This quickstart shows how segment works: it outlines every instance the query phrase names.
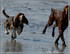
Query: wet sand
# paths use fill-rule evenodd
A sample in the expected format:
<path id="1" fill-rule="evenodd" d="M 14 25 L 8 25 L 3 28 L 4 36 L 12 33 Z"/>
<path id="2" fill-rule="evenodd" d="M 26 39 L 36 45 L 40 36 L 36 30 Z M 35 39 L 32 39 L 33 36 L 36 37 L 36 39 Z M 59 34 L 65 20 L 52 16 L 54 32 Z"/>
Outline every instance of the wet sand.
<path id="1" fill-rule="evenodd" d="M 4 30 L 4 26 L 3 23 L 6 18 L 5 18 L 3 14 L 2 15 L 2 46 L 0 45 L 2 48 L 2 52 L 5 52 L 5 54 L 10 54 L 7 52 L 11 52 L 11 54 L 13 53 L 13 54 L 20 54 L 19 52 L 21 52 L 21 54 L 23 54 L 24 51 L 24 54 L 32 54 L 30 53 L 35 54 L 48 54 L 46 53 L 55 54 L 53 53 L 58 54 L 68 54 L 66 53 L 59 53 L 62 52 L 68 52 L 68 47 L 69 49 L 68 44 L 68 28 L 65 30 L 64 35 L 65 40 L 67 47 L 63 48 L 62 46 L 62 42 L 60 38 L 59 43 L 58 47 L 57 45 L 56 47 L 54 43 L 59 33 L 58 31 L 58 27 L 56 27 L 55 32 L 55 36 L 53 39 L 52 34 L 52 28 L 53 26 L 48 27 L 45 34 L 42 34 L 42 30 L 43 30 L 47 22 L 48 22 L 49 16 L 51 12 L 51 8 L 60 9 L 58 10 L 63 10 L 63 6 L 67 5 L 69 3 L 65 1 L 66 2 L 61 2 L 57 1 L 59 2 L 55 1 L 57 2 L 53 1 L 3 1 L 2 4 L 3 4 L 2 7 L 5 7 L 6 13 L 10 15 L 11 16 L 15 16 L 20 12 L 24 13 L 29 22 L 29 26 L 28 26 L 25 24 L 24 23 L 24 28 L 22 33 L 19 35 L 17 35 L 17 38 L 13 40 L 11 38 L 10 33 L 9 35 L 5 34 Z M 14 53 L 12 52 L 16 52 Z M 16 53 L 17 51 L 18 53 Z"/>

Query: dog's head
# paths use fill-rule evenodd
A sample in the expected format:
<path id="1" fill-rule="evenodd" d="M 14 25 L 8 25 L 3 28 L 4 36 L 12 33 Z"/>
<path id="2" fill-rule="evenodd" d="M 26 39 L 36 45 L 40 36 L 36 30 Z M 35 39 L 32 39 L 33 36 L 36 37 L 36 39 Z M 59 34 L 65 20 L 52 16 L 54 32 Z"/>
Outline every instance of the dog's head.
<path id="1" fill-rule="evenodd" d="M 28 21 L 23 13 L 18 13 L 16 17 L 15 18 L 15 23 L 21 24 L 24 23 L 28 25 Z"/>
<path id="2" fill-rule="evenodd" d="M 68 14 L 68 5 L 67 5 L 63 7 L 63 10 L 65 14 Z"/>

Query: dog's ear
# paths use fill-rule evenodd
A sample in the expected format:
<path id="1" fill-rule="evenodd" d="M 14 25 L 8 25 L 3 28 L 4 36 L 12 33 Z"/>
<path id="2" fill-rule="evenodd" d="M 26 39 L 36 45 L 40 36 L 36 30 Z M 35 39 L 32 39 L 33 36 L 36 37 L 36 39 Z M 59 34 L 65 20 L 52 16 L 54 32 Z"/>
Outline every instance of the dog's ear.
<path id="1" fill-rule="evenodd" d="M 16 17 L 15 18 L 15 22 L 18 23 L 20 22 L 20 17 L 19 16 L 24 14 L 22 13 L 18 13 Z"/>
<path id="2" fill-rule="evenodd" d="M 63 11 L 65 8 L 68 8 L 68 5 L 67 5 L 63 7 Z"/>
<path id="3" fill-rule="evenodd" d="M 23 15 L 22 18 L 22 22 L 28 25 L 28 21 L 23 13 L 18 13 L 16 17 L 15 18 L 15 23 L 18 23 L 19 25 L 20 20 L 20 16 Z"/>
<path id="4" fill-rule="evenodd" d="M 28 21 L 26 17 L 25 18 L 25 14 L 22 19 L 23 23 L 27 24 L 28 26 Z"/>
<path id="5" fill-rule="evenodd" d="M 66 5 L 66 8 L 68 8 L 68 5 Z"/>
<path id="6" fill-rule="evenodd" d="M 63 7 L 64 14 L 66 11 L 65 9 L 68 9 L 68 5 L 67 5 Z"/>

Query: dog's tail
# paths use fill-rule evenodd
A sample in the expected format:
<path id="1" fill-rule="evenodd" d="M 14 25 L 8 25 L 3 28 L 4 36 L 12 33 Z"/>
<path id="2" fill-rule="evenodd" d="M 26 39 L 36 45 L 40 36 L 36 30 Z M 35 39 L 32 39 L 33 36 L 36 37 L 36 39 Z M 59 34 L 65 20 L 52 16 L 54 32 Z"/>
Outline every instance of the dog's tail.
<path id="1" fill-rule="evenodd" d="M 3 6 L 2 11 L 5 17 L 9 18 L 10 16 L 5 13 L 5 10 Z"/>

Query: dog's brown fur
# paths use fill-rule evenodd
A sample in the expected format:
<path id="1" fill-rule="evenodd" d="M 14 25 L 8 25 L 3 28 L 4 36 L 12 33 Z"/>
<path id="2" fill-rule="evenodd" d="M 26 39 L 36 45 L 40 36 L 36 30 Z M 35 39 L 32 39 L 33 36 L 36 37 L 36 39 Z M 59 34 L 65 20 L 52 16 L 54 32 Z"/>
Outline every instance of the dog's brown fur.
<path id="1" fill-rule="evenodd" d="M 46 29 L 47 27 L 52 25 L 55 20 L 55 24 L 56 23 L 53 27 L 53 30 L 52 35 L 54 38 L 54 31 L 55 27 L 57 27 L 58 25 L 59 30 L 59 34 L 55 42 L 55 44 L 58 44 L 58 41 L 61 36 L 62 43 L 63 42 L 62 46 L 66 46 L 63 34 L 64 30 L 68 27 L 68 5 L 67 5 L 63 7 L 63 11 L 59 10 L 58 10 L 51 8 L 51 12 L 48 23 L 46 25 L 43 31 L 43 35 L 46 31 Z"/>

